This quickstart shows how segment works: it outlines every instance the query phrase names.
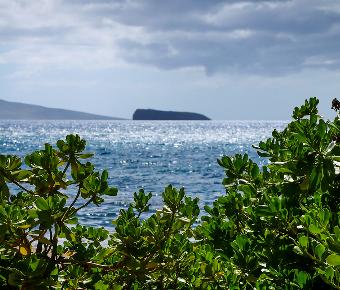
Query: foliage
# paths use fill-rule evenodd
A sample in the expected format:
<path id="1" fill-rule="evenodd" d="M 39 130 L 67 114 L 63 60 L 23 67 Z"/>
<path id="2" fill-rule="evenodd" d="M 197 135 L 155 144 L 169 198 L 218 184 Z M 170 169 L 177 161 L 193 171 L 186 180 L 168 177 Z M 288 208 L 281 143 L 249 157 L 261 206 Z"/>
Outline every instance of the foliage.
<path id="1" fill-rule="evenodd" d="M 228 276 L 222 275 L 218 282 L 221 286 L 228 285 L 237 289 L 340 289 L 340 231 L 339 206 L 340 198 L 339 181 L 340 149 L 337 136 L 340 130 L 340 120 L 338 115 L 333 122 L 325 122 L 317 113 L 318 99 L 312 98 L 300 108 L 295 108 L 292 116 L 294 120 L 281 132 L 273 131 L 271 138 L 254 146 L 258 151 L 258 155 L 269 159 L 270 164 L 261 168 L 245 155 L 237 154 L 233 157 L 226 156 L 218 160 L 219 165 L 226 169 L 226 178 L 222 181 L 226 188 L 226 196 L 221 196 L 214 202 L 213 207 L 205 206 L 209 216 L 203 217 L 204 222 L 197 228 L 198 236 L 202 238 L 207 245 L 213 245 L 213 254 L 227 270 Z M 226 278 L 230 279 L 226 284 Z"/>
<path id="2" fill-rule="evenodd" d="M 93 154 L 83 153 L 86 142 L 77 136 L 68 135 L 66 141 L 58 140 L 56 149 L 45 143 L 45 149 L 24 157 L 29 170 L 22 170 L 20 157 L 0 155 L 0 289 L 127 289 L 340 289 L 340 221 L 339 216 L 340 186 L 339 182 L 340 150 L 339 144 L 340 120 L 338 115 L 333 122 L 323 120 L 317 113 L 318 99 L 312 98 L 300 108 L 294 108 L 293 120 L 283 132 L 273 131 L 272 137 L 256 146 L 259 156 L 267 159 L 270 164 L 261 168 L 246 155 L 223 156 L 217 163 L 225 169 L 226 177 L 223 181 L 227 194 L 219 197 L 211 207 L 205 206 L 206 216 L 202 216 L 202 224 L 196 224 L 199 213 L 198 198 L 186 197 L 183 187 L 179 192 L 170 185 L 166 187 L 162 195 L 164 206 L 145 220 L 140 219 L 141 213 L 149 211 L 151 193 L 147 194 L 142 190 L 134 194 L 134 202 L 127 210 L 121 209 L 118 218 L 112 222 L 115 226 L 115 232 L 111 235 L 105 229 L 84 226 L 78 223 L 77 212 L 92 203 L 98 206 L 104 202 L 104 195 L 115 196 L 118 190 L 107 185 L 108 174 L 106 170 L 99 174 L 90 162 L 82 163 L 84 159 L 90 158 Z M 72 187 L 77 188 L 77 193 L 71 202 L 65 192 Z M 8 182 L 21 188 L 17 194 L 9 194 Z M 338 111 L 340 103 L 333 99 L 332 107 Z M 83 205 L 75 207 L 81 196 L 84 201 Z M 58 243 L 59 238 L 64 238 L 66 242 Z M 37 243 L 36 249 L 31 248 L 33 243 Z M 102 241 L 108 241 L 104 247 Z"/>
<path id="3" fill-rule="evenodd" d="M 92 203 L 98 206 L 104 202 L 103 195 L 115 196 L 119 190 L 107 185 L 108 174 L 105 169 L 101 174 L 94 171 L 94 167 L 90 162 L 82 163 L 81 159 L 89 159 L 94 154 L 82 153 L 87 143 L 78 136 L 68 135 L 65 142 L 60 139 L 57 143 L 57 149 L 45 143 L 45 149 L 26 156 L 24 161 L 31 170 L 21 170 L 21 159 L 14 156 L 0 155 L 0 248 L 1 252 L 0 267 L 0 289 L 61 289 L 139 289 L 143 287 L 157 289 L 163 285 L 168 289 L 175 288 L 190 275 L 194 261 L 193 244 L 189 240 L 192 235 L 192 227 L 199 213 L 198 200 L 185 197 L 184 189 L 178 191 L 169 185 L 163 193 L 164 208 L 143 221 L 139 218 L 141 213 L 149 211 L 151 193 L 147 195 L 142 190 L 134 194 L 135 203 L 126 210 L 122 209 L 117 220 L 112 222 L 116 225 L 114 234 L 109 236 L 109 232 L 102 228 L 94 228 L 78 224 L 77 212 Z M 77 193 L 72 202 L 67 202 L 68 196 L 62 192 L 70 187 L 78 188 Z M 22 190 L 15 195 L 10 195 L 7 183 L 13 183 Z M 85 203 L 78 207 L 74 206 L 81 196 Z M 34 189 L 25 188 L 25 183 L 33 185 Z M 67 239 L 63 244 L 57 244 L 60 238 Z M 100 244 L 108 239 L 107 248 Z M 31 248 L 33 243 L 37 243 L 36 249 Z M 71 176 L 71 180 L 67 180 L 67 174 Z"/>

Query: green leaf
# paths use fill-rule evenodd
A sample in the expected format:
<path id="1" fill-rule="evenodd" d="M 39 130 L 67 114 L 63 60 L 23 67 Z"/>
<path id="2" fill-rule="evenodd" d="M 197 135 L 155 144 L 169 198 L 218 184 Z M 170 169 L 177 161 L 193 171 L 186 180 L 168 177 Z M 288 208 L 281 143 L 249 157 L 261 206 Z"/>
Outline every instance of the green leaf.
<path id="1" fill-rule="evenodd" d="M 78 222 L 78 218 L 76 217 L 74 217 L 74 218 L 66 220 L 65 223 L 70 224 L 76 224 Z"/>
<path id="2" fill-rule="evenodd" d="M 260 149 L 264 151 L 267 151 L 267 148 L 266 143 L 265 143 L 262 141 L 260 141 L 259 144 Z"/>
<path id="3" fill-rule="evenodd" d="M 332 267 L 328 267 L 326 271 L 326 277 L 330 280 L 332 280 L 334 276 L 334 269 Z"/>
<path id="4" fill-rule="evenodd" d="M 309 187 L 309 181 L 310 175 L 307 175 L 303 181 L 300 185 L 301 190 L 307 190 Z"/>
<path id="5" fill-rule="evenodd" d="M 101 281 L 99 281 L 95 284 L 94 285 L 95 288 L 93 289 L 98 290 L 105 290 L 109 288 L 109 286 L 105 284 L 104 283 L 104 282 L 100 280 Z M 118 287 L 117 290 L 119 289 Z M 115 287 L 114 289 L 116 289 Z"/>
<path id="6" fill-rule="evenodd" d="M 14 170 L 21 166 L 22 162 L 21 164 L 21 158 L 17 158 L 13 161 L 12 157 L 11 159 L 11 163 L 12 162 L 8 168 L 10 170 Z"/>
<path id="7" fill-rule="evenodd" d="M 22 277 L 20 275 L 13 273 L 9 275 L 8 283 L 13 286 L 17 286 L 21 284 L 22 284 L 23 280 L 22 282 Z"/>
<path id="8" fill-rule="evenodd" d="M 23 170 L 19 172 L 15 175 L 16 179 L 21 180 L 28 178 L 31 174 L 32 176 L 32 172 L 28 170 Z"/>
<path id="9" fill-rule="evenodd" d="M 316 226 L 312 224 L 309 226 L 309 231 L 314 234 L 318 234 L 322 232 L 322 230 Z"/>
<path id="10" fill-rule="evenodd" d="M 54 174 L 52 174 L 55 181 L 60 184 L 61 187 L 65 190 L 67 188 L 67 184 L 57 175 L 53 173 Z"/>
<path id="11" fill-rule="evenodd" d="M 308 237 L 304 236 L 300 237 L 299 236 L 299 241 L 300 245 L 304 248 L 307 248 L 308 246 L 309 241 Z"/>
<path id="12" fill-rule="evenodd" d="M 320 119 L 318 126 L 318 131 L 320 134 L 321 138 L 323 137 L 327 129 L 326 122 L 325 124 L 324 120 Z"/>
<path id="13" fill-rule="evenodd" d="M 310 117 L 310 122 L 312 125 L 316 123 L 317 121 L 317 115 L 315 114 L 311 114 Z"/>
<path id="14" fill-rule="evenodd" d="M 37 211 L 37 215 L 39 219 L 39 220 L 44 221 L 50 221 L 51 219 L 51 211 L 49 210 L 39 210 L 41 211 Z"/>
<path id="15" fill-rule="evenodd" d="M 70 229 L 66 226 L 64 225 L 66 224 L 61 224 L 61 232 L 60 236 L 61 238 L 66 237 L 67 240 L 71 241 L 75 241 L 75 236 Z"/>
<path id="16" fill-rule="evenodd" d="M 277 171 L 279 172 L 292 174 L 295 172 L 287 168 L 281 168 Z"/>
<path id="17" fill-rule="evenodd" d="M 242 173 L 242 167 L 243 163 L 242 158 L 241 160 L 240 158 L 236 160 L 234 164 L 235 164 L 235 166 L 236 170 L 240 173 Z"/>
<path id="18" fill-rule="evenodd" d="M 65 146 L 66 145 L 64 141 L 62 140 L 58 140 L 56 143 L 56 144 L 60 151 L 62 151 L 63 146 Z"/>
<path id="19" fill-rule="evenodd" d="M 315 248 L 315 252 L 319 260 L 322 260 L 322 256 L 325 251 L 325 247 L 321 244 L 320 244 Z"/>
<path id="20" fill-rule="evenodd" d="M 116 196 L 118 192 L 118 189 L 113 187 L 109 187 L 111 188 L 107 188 L 103 193 L 105 195 L 112 196 Z"/>
<path id="21" fill-rule="evenodd" d="M 7 231 L 7 225 L 3 224 L 1 225 L 0 226 L 0 240 L 2 240 L 2 239 L 5 235 Z"/>
<path id="22" fill-rule="evenodd" d="M 10 196 L 9 190 L 7 185 L 4 181 L 1 186 L 1 183 L 0 185 L 0 189 L 1 191 L 0 198 L 4 200 L 7 200 Z"/>
<path id="23" fill-rule="evenodd" d="M 335 253 L 340 255 L 340 250 L 337 245 L 335 245 L 331 243 L 329 243 L 328 246 L 330 251 L 334 252 Z"/>
<path id="24" fill-rule="evenodd" d="M 253 179 L 256 179 L 259 174 L 259 168 L 257 164 L 254 164 L 251 172 L 251 175 Z"/>
<path id="25" fill-rule="evenodd" d="M 38 197 L 34 203 L 38 209 L 43 210 L 48 210 L 49 208 L 47 201 L 43 198 L 42 197 Z"/>
<path id="26" fill-rule="evenodd" d="M 233 163 L 230 157 L 229 156 L 225 156 L 221 158 L 222 163 L 226 166 L 225 167 L 229 168 L 229 169 L 233 168 Z"/>
<path id="27" fill-rule="evenodd" d="M 52 245 L 51 241 L 46 238 L 46 237 L 43 236 L 41 237 L 37 240 L 40 240 L 38 241 L 44 244 L 47 244 L 52 246 Z"/>
<path id="28" fill-rule="evenodd" d="M 252 185 L 242 185 L 241 188 L 242 191 L 247 194 L 251 196 L 251 195 L 256 194 L 256 190 L 254 189 Z"/>
<path id="29" fill-rule="evenodd" d="M 298 283 L 301 288 L 303 288 L 303 285 L 306 284 L 307 278 L 308 278 L 308 274 L 305 272 L 299 272 L 298 274 L 297 272 L 297 277 Z"/>
<path id="30" fill-rule="evenodd" d="M 273 214 L 269 207 L 268 206 L 260 205 L 255 209 L 255 213 L 260 216 L 266 217 L 268 216 L 272 216 Z"/>
<path id="31" fill-rule="evenodd" d="M 339 266 L 340 264 L 340 256 L 335 254 L 331 254 L 333 255 L 329 255 L 326 260 L 327 263 L 332 266 Z"/>
<path id="32" fill-rule="evenodd" d="M 83 159 L 87 159 L 93 157 L 94 155 L 94 153 L 86 153 L 79 155 L 79 158 Z"/>
<path id="33" fill-rule="evenodd" d="M 99 253 L 93 260 L 98 261 L 105 259 L 107 256 L 114 252 L 114 251 L 108 248 L 105 248 L 101 249 Z"/>
<path id="34" fill-rule="evenodd" d="M 101 181 L 101 182 L 105 182 L 108 178 L 108 174 L 107 170 L 105 170 L 102 172 Z"/>
<path id="35" fill-rule="evenodd" d="M 270 157 L 270 154 L 269 153 L 265 153 L 260 151 L 257 151 L 257 154 L 261 157 Z"/>
<path id="36" fill-rule="evenodd" d="M 7 159 L 5 155 L 0 154 L 0 167 L 5 168 L 6 166 L 6 159 Z"/>
<path id="37" fill-rule="evenodd" d="M 334 228 L 334 232 L 337 239 L 339 240 L 340 238 L 340 230 L 338 226 L 335 226 Z"/>

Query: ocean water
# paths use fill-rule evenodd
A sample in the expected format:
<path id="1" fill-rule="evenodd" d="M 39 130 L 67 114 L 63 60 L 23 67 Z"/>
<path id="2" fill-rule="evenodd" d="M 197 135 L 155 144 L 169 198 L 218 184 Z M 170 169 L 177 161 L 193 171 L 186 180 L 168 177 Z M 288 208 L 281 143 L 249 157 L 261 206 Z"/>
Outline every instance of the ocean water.
<path id="1" fill-rule="evenodd" d="M 140 216 L 146 218 L 163 206 L 161 195 L 167 185 L 171 184 L 178 189 L 184 186 L 186 195 L 193 197 L 199 197 L 201 210 L 206 205 L 211 205 L 214 200 L 225 193 L 224 187 L 221 183 L 225 175 L 224 170 L 217 163 L 216 159 L 226 155 L 234 155 L 238 153 L 247 153 L 252 160 L 259 164 L 266 164 L 268 160 L 258 157 L 256 151 L 251 146 L 270 137 L 274 128 L 281 132 L 289 121 L 137 121 L 0 121 L 0 154 L 11 154 L 22 158 L 36 150 L 43 150 L 45 142 L 55 146 L 56 140 L 63 139 L 69 134 L 77 134 L 87 141 L 86 152 L 96 153 L 94 157 L 89 159 L 99 172 L 107 168 L 109 175 L 108 182 L 110 186 L 118 187 L 119 191 L 116 197 L 105 196 L 105 202 L 98 207 L 92 205 L 80 211 L 78 215 L 80 223 L 96 227 L 103 226 L 112 232 L 114 228 L 110 220 L 116 219 L 121 208 L 127 208 L 133 200 L 133 193 L 143 189 L 147 192 L 152 192 L 150 212 Z M 70 187 L 67 191 L 74 197 L 77 189 Z M 79 200 L 76 205 L 81 205 L 85 201 Z M 12 191 L 17 190 L 11 186 Z"/>

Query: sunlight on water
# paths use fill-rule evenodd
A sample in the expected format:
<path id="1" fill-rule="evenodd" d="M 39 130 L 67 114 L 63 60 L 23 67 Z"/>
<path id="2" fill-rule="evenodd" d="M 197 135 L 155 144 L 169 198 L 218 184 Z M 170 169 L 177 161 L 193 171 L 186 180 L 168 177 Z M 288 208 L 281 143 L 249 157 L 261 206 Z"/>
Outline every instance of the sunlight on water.
<path id="1" fill-rule="evenodd" d="M 247 153 L 253 161 L 262 164 L 268 161 L 264 159 L 260 160 L 251 145 L 270 137 L 274 127 L 280 132 L 286 125 L 288 121 L 139 121 L 0 121 L 0 154 L 10 154 L 22 157 L 36 150 L 42 150 L 46 141 L 54 146 L 58 139 L 64 139 L 69 134 L 78 134 L 88 142 L 86 152 L 94 152 L 95 156 L 91 161 L 99 171 L 107 169 L 109 173 L 109 185 L 119 188 L 118 197 L 105 197 L 105 203 L 99 207 L 91 206 L 79 213 L 79 222 L 89 225 L 109 227 L 112 231 L 113 225 L 109 222 L 117 216 L 120 209 L 128 207 L 133 200 L 133 193 L 141 189 L 153 193 L 151 213 L 162 207 L 161 193 L 167 185 L 171 184 L 178 189 L 184 185 L 187 196 L 200 197 L 200 206 L 209 205 L 219 196 L 224 194 L 224 188 L 221 183 L 224 176 L 224 170 L 217 164 L 216 159 L 226 155 L 234 155 L 238 153 Z M 75 195 L 76 188 L 69 190 Z"/>

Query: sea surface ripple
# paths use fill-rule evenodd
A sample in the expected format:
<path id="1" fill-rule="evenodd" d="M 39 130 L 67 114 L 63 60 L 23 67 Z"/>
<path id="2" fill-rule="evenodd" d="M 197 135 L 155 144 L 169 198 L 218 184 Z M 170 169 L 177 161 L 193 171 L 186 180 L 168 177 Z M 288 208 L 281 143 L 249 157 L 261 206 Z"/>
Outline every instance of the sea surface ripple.
<path id="1" fill-rule="evenodd" d="M 224 187 L 221 183 L 225 175 L 224 170 L 217 163 L 216 159 L 226 155 L 242 154 L 247 153 L 252 160 L 259 164 L 266 164 L 268 160 L 258 157 L 256 151 L 251 146 L 270 137 L 274 128 L 281 132 L 289 121 L 112 121 L 0 121 L 0 154 L 11 154 L 22 158 L 36 150 L 43 150 L 45 142 L 55 146 L 57 140 L 64 139 L 69 134 L 77 134 L 88 142 L 84 152 L 96 153 L 94 157 L 88 161 L 95 165 L 97 171 L 108 170 L 109 176 L 108 182 L 110 186 L 118 187 L 119 191 L 116 197 L 105 196 L 105 202 L 98 207 L 92 205 L 80 211 L 78 216 L 80 223 L 97 227 L 103 226 L 112 232 L 114 228 L 110 221 L 117 218 L 120 209 L 128 207 L 133 200 L 133 193 L 142 189 L 153 194 L 149 213 L 142 215 L 144 219 L 163 206 L 161 195 L 167 185 L 171 184 L 179 190 L 183 185 L 187 196 L 200 197 L 200 206 L 203 210 L 204 205 L 212 205 L 213 201 L 225 193 Z M 76 195 L 76 188 L 71 187 L 69 191 L 72 197 Z M 76 205 L 81 205 L 85 201 L 79 200 Z"/>

